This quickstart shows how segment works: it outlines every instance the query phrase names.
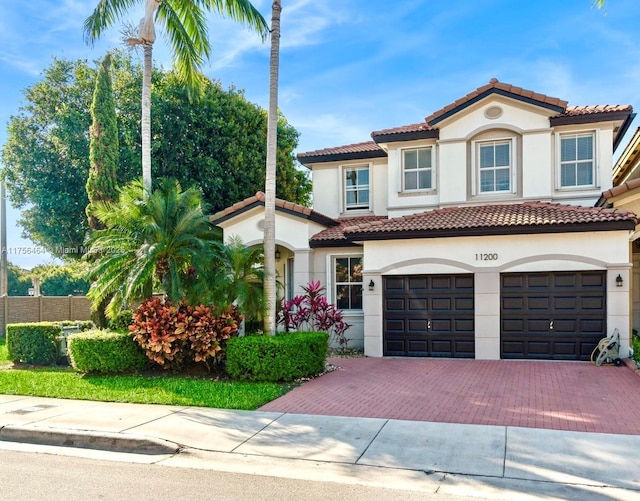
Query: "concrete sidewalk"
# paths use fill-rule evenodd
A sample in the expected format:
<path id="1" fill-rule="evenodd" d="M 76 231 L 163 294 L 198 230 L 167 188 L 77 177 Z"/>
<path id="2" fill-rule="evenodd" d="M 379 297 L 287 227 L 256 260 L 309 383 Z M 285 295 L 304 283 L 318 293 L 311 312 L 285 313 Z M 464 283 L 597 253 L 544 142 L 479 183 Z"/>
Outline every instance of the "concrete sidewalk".
<path id="1" fill-rule="evenodd" d="M 640 471 L 636 457 L 640 449 L 640 435 L 613 435 L 504 426 L 489 426 L 380 419 L 224 410 L 219 409 L 96 402 L 0 395 L 0 450 L 31 443 L 57 447 L 55 453 L 92 449 L 119 451 L 121 459 L 175 466 L 366 484 L 413 490 L 492 498 L 618 499 L 633 499 L 640 497 Z"/>

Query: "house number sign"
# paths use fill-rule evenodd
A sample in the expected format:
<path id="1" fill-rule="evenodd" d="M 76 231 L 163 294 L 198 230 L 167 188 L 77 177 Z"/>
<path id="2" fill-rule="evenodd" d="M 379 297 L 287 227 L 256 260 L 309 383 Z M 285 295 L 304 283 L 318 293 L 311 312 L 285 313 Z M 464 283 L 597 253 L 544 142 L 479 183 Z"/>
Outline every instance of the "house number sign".
<path id="1" fill-rule="evenodd" d="M 476 261 L 493 261 L 498 260 L 498 253 L 476 253 L 475 256 Z"/>

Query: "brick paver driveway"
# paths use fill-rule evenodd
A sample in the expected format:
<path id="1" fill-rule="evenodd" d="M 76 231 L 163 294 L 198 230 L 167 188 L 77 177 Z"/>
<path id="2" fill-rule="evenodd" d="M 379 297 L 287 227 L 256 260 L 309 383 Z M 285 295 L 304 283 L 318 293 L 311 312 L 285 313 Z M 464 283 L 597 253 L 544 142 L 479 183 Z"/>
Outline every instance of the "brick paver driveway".
<path id="1" fill-rule="evenodd" d="M 265 405 L 260 410 L 307 414 L 369 417 L 440 422 L 529 427 L 565 430 L 640 435 L 640 377 L 627 367 L 595 366 L 587 362 L 527 361 L 489 361 L 419 358 L 337 358 L 328 361 L 341 368 L 305 383 L 280 398 Z"/>

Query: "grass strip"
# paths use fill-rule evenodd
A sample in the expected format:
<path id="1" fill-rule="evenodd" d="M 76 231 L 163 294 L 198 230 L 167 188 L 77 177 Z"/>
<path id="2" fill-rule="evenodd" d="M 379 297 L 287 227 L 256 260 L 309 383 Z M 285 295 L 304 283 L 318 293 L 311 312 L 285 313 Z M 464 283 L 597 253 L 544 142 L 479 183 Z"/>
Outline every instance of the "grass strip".
<path id="1" fill-rule="evenodd" d="M 24 370 L 0 370 L 0 394 L 6 394 L 102 401 L 180 405 L 246 410 L 254 410 L 285 393 L 291 389 L 291 385 L 272 383 L 247 383 L 175 376 L 148 376 L 128 375 L 104 376 L 82 375 L 67 369 L 28 369 Z"/>

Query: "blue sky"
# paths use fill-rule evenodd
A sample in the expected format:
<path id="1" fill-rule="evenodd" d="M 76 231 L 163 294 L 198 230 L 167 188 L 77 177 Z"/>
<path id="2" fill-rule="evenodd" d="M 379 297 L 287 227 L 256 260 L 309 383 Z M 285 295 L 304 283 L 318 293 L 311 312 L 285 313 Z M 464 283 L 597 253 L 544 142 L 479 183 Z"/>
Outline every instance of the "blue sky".
<path id="1" fill-rule="evenodd" d="M 593 9 L 590 0 L 411 0 L 392 2 L 377 0 L 283 0 L 279 105 L 289 122 L 301 133 L 299 152 L 369 140 L 371 131 L 419 122 L 432 112 L 488 82 L 492 78 L 569 101 L 569 105 L 610 104 L 631 104 L 640 111 L 640 3 L 636 0 L 609 0 L 604 10 Z M 22 102 L 22 90 L 38 81 L 53 57 L 98 60 L 109 49 L 120 45 L 119 26 L 112 28 L 94 48 L 83 44 L 82 25 L 98 0 L 3 0 L 0 4 L 0 146 L 6 142 L 6 123 Z M 266 109 L 268 102 L 268 45 L 242 27 L 213 14 L 209 24 L 213 56 L 203 69 L 209 77 L 244 90 L 247 98 Z M 17 211 L 9 210 L 8 247 L 35 247 L 20 238 L 21 230 L 15 226 Z M 27 268 L 52 259 L 46 255 L 21 255 L 12 253 L 8 260 Z M 161 33 L 154 49 L 156 64 L 171 66 L 170 54 Z M 271 0 L 254 0 L 254 4 L 269 20 Z M 132 11 L 128 21 L 136 25 L 142 15 L 142 8 Z"/>

